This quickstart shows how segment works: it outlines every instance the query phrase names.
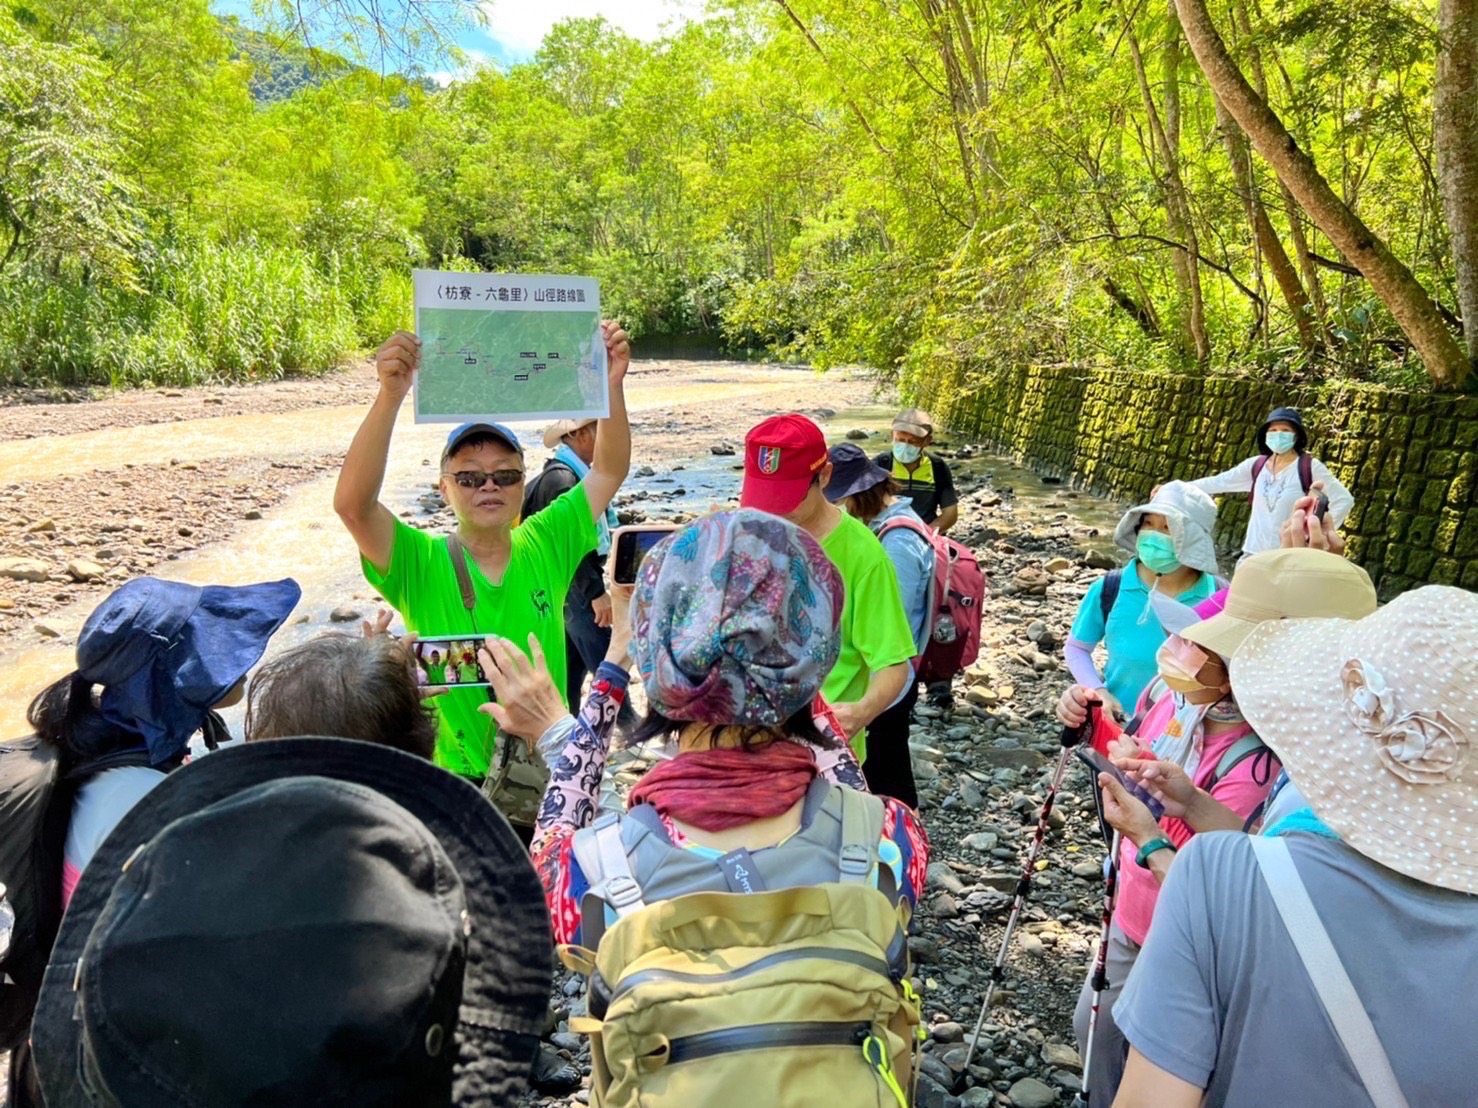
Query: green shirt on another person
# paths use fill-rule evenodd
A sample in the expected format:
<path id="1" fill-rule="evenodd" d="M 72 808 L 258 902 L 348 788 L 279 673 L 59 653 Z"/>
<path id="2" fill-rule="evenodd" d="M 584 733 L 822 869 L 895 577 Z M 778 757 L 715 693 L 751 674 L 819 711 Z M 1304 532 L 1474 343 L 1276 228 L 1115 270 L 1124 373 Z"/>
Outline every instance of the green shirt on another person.
<path id="1" fill-rule="evenodd" d="M 526 651 L 528 634 L 533 633 L 543 648 L 551 674 L 565 673 L 566 645 L 563 609 L 566 592 L 581 558 L 596 547 L 596 530 L 584 487 L 579 485 L 512 530 L 510 558 L 501 582 L 494 586 L 470 557 L 466 560 L 477 603 L 472 614 L 465 609 L 445 537 L 420 531 L 397 519 L 389 570 L 382 576 L 368 560 L 361 559 L 364 577 L 401 615 L 409 630 L 428 636 L 466 635 L 475 636 L 499 635 Z M 435 761 L 452 772 L 471 777 L 486 777 L 493 753 L 495 727 L 490 717 L 477 710 L 489 700 L 486 688 L 454 689 L 431 700 L 439 719 Z"/>
<path id="2" fill-rule="evenodd" d="M 841 651 L 837 663 L 822 686 L 821 695 L 830 704 L 855 703 L 865 695 L 873 673 L 915 657 L 915 644 L 902 599 L 895 569 L 877 536 L 863 523 L 843 511 L 840 524 L 819 543 L 838 570 L 846 588 L 841 627 Z M 866 757 L 866 730 L 853 737 L 851 744 L 860 762 Z"/>

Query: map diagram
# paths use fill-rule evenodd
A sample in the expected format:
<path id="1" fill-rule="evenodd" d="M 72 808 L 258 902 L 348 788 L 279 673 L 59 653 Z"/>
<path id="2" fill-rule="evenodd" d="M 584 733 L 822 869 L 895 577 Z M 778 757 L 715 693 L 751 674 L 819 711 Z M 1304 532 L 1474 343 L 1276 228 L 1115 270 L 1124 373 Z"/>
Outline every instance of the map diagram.
<path id="1" fill-rule="evenodd" d="M 535 420 L 607 415 L 609 411 L 604 347 L 600 340 L 598 294 L 591 279 L 477 274 L 431 274 L 417 271 L 417 328 L 422 344 L 415 403 L 417 422 L 458 422 L 475 419 Z M 433 304 L 423 302 L 421 276 L 445 279 L 431 288 Z M 577 284 L 591 293 L 583 302 L 576 299 Z M 456 298 L 458 307 L 440 306 L 435 301 Z M 521 295 L 501 300 L 516 288 Z"/>

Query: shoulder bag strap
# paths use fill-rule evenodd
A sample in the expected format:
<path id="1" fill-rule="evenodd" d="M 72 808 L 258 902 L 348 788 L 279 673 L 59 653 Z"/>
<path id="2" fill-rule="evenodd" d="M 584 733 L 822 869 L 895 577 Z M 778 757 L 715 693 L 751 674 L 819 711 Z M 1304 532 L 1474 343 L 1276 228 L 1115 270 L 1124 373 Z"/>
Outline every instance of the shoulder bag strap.
<path id="1" fill-rule="evenodd" d="M 1262 875 L 1286 929 L 1337 1034 L 1376 1108 L 1408 1108 L 1380 1039 L 1334 947 L 1292 859 L 1286 838 L 1254 836 L 1249 840 Z"/>
<path id="2" fill-rule="evenodd" d="M 1310 454 L 1304 452 L 1299 454 L 1297 463 L 1301 486 L 1304 494 L 1309 493 L 1313 483 L 1313 460 Z"/>
<path id="3" fill-rule="evenodd" d="M 833 789 L 840 794 L 841 814 L 841 840 L 838 858 L 839 882 L 845 884 L 866 882 L 876 859 L 880 869 L 887 869 L 891 879 L 891 869 L 878 860 L 878 847 L 883 828 L 883 802 L 877 796 L 834 784 Z M 880 872 L 880 890 L 882 886 L 882 873 Z M 895 894 L 889 900 L 897 900 Z"/>
<path id="4" fill-rule="evenodd" d="M 1249 734 L 1237 740 L 1226 750 L 1218 761 L 1214 774 L 1206 787 L 1208 791 L 1225 778 L 1240 762 L 1266 748 L 1266 746 L 1256 734 Z"/>
<path id="5" fill-rule="evenodd" d="M 458 584 L 464 607 L 470 614 L 476 608 L 476 594 L 466 562 L 465 550 L 457 535 L 453 533 L 446 536 L 446 546 Z"/>
<path id="6" fill-rule="evenodd" d="M 1122 582 L 1123 569 L 1115 569 L 1108 572 L 1104 577 L 1099 600 L 1100 611 L 1105 627 L 1118 597 Z"/>
<path id="7" fill-rule="evenodd" d="M 572 853 L 589 883 L 589 888 L 582 901 L 581 914 L 581 944 L 595 950 L 606 929 L 605 907 L 609 906 L 619 918 L 646 906 L 641 889 L 632 871 L 622 833 L 621 817 L 616 813 L 608 812 L 602 814 L 589 828 L 576 833 L 572 841 Z"/>
<path id="8" fill-rule="evenodd" d="M 1248 503 L 1250 507 L 1255 502 L 1256 484 L 1270 459 L 1270 455 L 1260 455 L 1253 463 L 1251 475 L 1251 486 L 1248 493 Z"/>

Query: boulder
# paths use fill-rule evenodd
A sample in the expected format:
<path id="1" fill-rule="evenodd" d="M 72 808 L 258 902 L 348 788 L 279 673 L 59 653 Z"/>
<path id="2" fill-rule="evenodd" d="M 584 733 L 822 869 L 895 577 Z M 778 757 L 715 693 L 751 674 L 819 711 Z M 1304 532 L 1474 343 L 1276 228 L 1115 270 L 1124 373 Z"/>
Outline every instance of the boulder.
<path id="1" fill-rule="evenodd" d="M 105 575 L 104 567 L 87 559 L 77 558 L 69 561 L 65 568 L 68 575 L 77 582 L 84 582 L 100 578 Z"/>
<path id="2" fill-rule="evenodd" d="M 38 582 L 46 582 L 50 575 L 50 568 L 47 563 L 38 559 L 22 557 L 0 557 L 0 577 L 21 581 Z"/>
<path id="3" fill-rule="evenodd" d="M 1047 1108 L 1057 1102 L 1057 1094 L 1055 1090 L 1037 1079 L 1028 1077 L 1017 1081 L 1010 1086 L 1007 1095 L 1013 1105 L 1017 1108 Z"/>

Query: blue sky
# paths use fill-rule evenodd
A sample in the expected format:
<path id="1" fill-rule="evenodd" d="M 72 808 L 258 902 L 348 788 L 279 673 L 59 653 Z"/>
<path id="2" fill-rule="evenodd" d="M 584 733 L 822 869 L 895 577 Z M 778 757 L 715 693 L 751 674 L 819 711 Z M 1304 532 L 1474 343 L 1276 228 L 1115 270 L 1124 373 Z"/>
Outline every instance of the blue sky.
<path id="1" fill-rule="evenodd" d="M 564 18 L 602 16 L 630 35 L 647 41 L 660 36 L 665 24 L 678 25 L 687 19 L 700 17 L 702 6 L 697 0 L 486 0 L 481 6 L 486 19 L 486 26 L 464 28 L 456 42 L 474 65 L 489 62 L 506 65 L 530 58 L 549 28 Z M 238 15 L 244 23 L 252 24 L 250 0 L 213 0 L 212 7 L 217 13 Z M 443 79 L 449 78 L 444 61 L 423 57 L 423 66 Z"/>

